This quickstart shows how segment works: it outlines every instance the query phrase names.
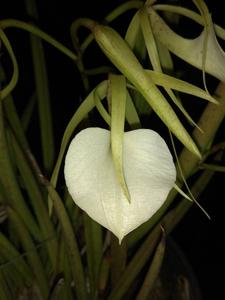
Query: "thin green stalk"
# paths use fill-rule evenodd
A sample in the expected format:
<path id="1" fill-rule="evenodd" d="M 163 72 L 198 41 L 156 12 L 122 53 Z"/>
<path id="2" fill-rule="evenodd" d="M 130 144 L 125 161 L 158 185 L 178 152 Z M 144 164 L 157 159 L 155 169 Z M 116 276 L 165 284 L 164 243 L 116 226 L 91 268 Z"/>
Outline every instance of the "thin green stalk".
<path id="1" fill-rule="evenodd" d="M 36 91 L 37 97 L 39 121 L 41 137 L 43 164 L 45 170 L 48 174 L 52 169 L 55 155 L 55 151 L 53 131 L 52 117 L 51 108 L 51 103 L 48 85 L 48 78 L 46 64 L 45 55 L 43 46 L 42 41 L 38 37 L 30 36 L 31 49 L 33 64 L 34 75 L 36 87 Z"/>
<path id="2" fill-rule="evenodd" d="M 12 27 L 18 28 L 29 32 L 39 37 L 44 40 L 63 53 L 71 59 L 75 61 L 76 59 L 77 61 L 77 55 L 72 51 L 56 40 L 49 35 L 44 32 L 35 26 L 25 22 L 19 20 L 13 19 L 6 19 L 0 21 L 0 28 L 4 29 Z"/>
<path id="3" fill-rule="evenodd" d="M 91 296 L 93 300 L 97 298 L 97 285 L 102 257 L 102 251 L 103 247 L 102 238 L 102 228 L 99 224 L 94 221 L 86 214 L 83 215 L 84 224 L 86 251 L 87 255 L 88 271 L 89 275 L 90 283 Z"/>
<path id="4" fill-rule="evenodd" d="M 123 163 L 123 156 L 124 134 L 125 119 L 127 94 L 126 85 L 126 79 L 124 76 L 120 75 L 109 74 L 109 83 L 110 89 L 108 97 L 111 109 L 111 128 L 110 132 L 111 150 L 114 169 L 117 180 L 128 202 L 131 202 L 130 194 L 125 177 Z M 122 233 L 120 237 L 119 235 L 118 237 L 120 241 L 124 236 Z"/>
<path id="5" fill-rule="evenodd" d="M 3 114 L 2 107 L 2 101 L 0 101 L 0 168 L 1 170 L 0 175 L 0 179 L 1 185 L 4 190 L 4 194 L 6 195 L 9 202 L 17 212 L 24 221 L 27 227 L 34 237 L 38 240 L 42 239 L 41 238 L 40 230 L 37 225 L 25 202 L 14 173 L 12 163 L 9 156 L 9 150 L 6 139 L 5 132 L 5 127 Z M 1 171 L 4 170 L 4 172 Z"/>
<path id="6" fill-rule="evenodd" d="M 29 148 L 26 138 L 22 129 L 20 120 L 18 116 L 16 108 L 14 104 L 14 100 L 11 94 L 9 94 L 5 99 L 3 102 L 4 111 L 8 121 L 13 129 L 14 133 L 16 134 L 17 138 L 21 144 L 25 148 Z M 1 63 L 0 64 L 0 82 L 5 82 L 6 78 L 5 70 L 4 69 Z"/>
<path id="7" fill-rule="evenodd" d="M 108 279 L 109 281 L 110 271 L 110 259 L 107 254 L 103 257 L 99 274 L 98 286 L 98 290 L 100 295 L 103 295 L 107 287 Z"/>
<path id="8" fill-rule="evenodd" d="M 94 93 L 94 98 L 95 106 L 99 113 L 103 119 L 107 124 L 109 127 L 110 129 L 111 125 L 111 117 L 110 115 L 103 105 L 101 101 L 102 101 L 102 100 L 98 93 L 98 92 L 97 88 Z"/>
<path id="9" fill-rule="evenodd" d="M 71 195 L 69 193 L 67 189 L 66 190 L 63 199 L 65 208 L 71 221 L 73 229 L 74 229 L 75 233 L 76 233 L 79 227 L 80 221 L 78 220 L 81 220 L 80 208 L 76 205 L 75 204 L 73 200 Z"/>
<path id="10" fill-rule="evenodd" d="M 42 153 L 44 170 L 49 174 L 52 169 L 53 165 L 55 156 L 55 150 L 52 119 L 51 105 L 51 101 L 49 89 L 48 77 L 47 73 L 46 60 L 42 40 L 38 37 L 30 35 L 30 40 L 35 82 L 38 107 L 39 114 L 39 120 L 41 139 Z M 26 9 L 29 15 L 34 18 L 38 16 L 35 0 L 26 0 Z"/>
<path id="11" fill-rule="evenodd" d="M 13 147 L 15 157 L 17 166 L 23 181 L 25 187 L 29 196 L 30 201 L 38 220 L 39 225 L 42 233 L 42 238 L 45 240 L 51 238 L 46 244 L 48 251 L 49 257 L 52 264 L 53 269 L 55 272 L 56 266 L 57 250 L 56 233 L 54 229 L 53 225 L 48 214 L 47 203 L 46 199 L 43 198 L 43 194 L 40 187 L 37 182 L 32 170 L 26 158 L 15 137 L 14 137 L 12 133 L 10 135 L 12 147 Z"/>
<path id="12" fill-rule="evenodd" d="M 74 132 L 75 129 L 91 110 L 94 108 L 95 104 L 94 98 L 94 94 L 96 90 L 100 98 L 102 99 L 106 96 L 108 85 L 108 81 L 104 81 L 98 85 L 86 98 L 80 105 L 79 107 L 72 117 L 67 126 L 65 130 L 61 144 L 60 150 L 51 178 L 51 183 L 55 188 L 57 181 L 59 172 L 63 157 L 66 150 L 71 137 Z"/>
<path id="13" fill-rule="evenodd" d="M 18 64 L 16 58 L 10 43 L 7 37 L 4 32 L 1 28 L 1 25 L 0 28 L 0 38 L 8 53 L 10 57 L 13 67 L 13 73 L 10 81 L 0 92 L 0 101 L 1 101 L 11 93 L 11 92 L 15 87 L 18 80 L 18 73 L 19 75 Z"/>
<path id="14" fill-rule="evenodd" d="M 88 76 L 85 71 L 85 69 L 83 61 L 83 53 L 80 48 L 80 45 L 78 35 L 78 30 L 81 25 L 79 19 L 72 23 L 70 32 L 71 36 L 72 43 L 74 48 L 78 54 L 78 57 L 76 62 L 75 62 L 78 69 L 80 73 L 86 95 L 88 92 L 90 87 L 89 83 Z"/>
<path id="15" fill-rule="evenodd" d="M 126 120 L 132 130 L 138 129 L 141 128 L 141 124 L 140 119 L 135 106 L 128 90 L 127 91 L 126 108 Z"/>
<path id="16" fill-rule="evenodd" d="M 25 226 L 25 225 L 22 220 L 17 214 L 14 210 L 8 207 L 7 211 L 8 211 L 9 220 L 11 221 L 20 238 L 20 240 L 22 244 L 24 249 L 27 253 L 27 258 L 32 269 L 43 297 L 43 299 L 47 299 L 49 290 L 47 277 L 42 263 L 38 254 L 35 246 L 28 231 Z"/>
<path id="17" fill-rule="evenodd" d="M 73 44 L 74 48 L 78 54 L 78 59 L 76 62 L 76 64 L 81 75 L 81 76 L 86 93 L 89 91 L 89 84 L 88 75 L 84 67 L 82 56 L 88 46 L 93 40 L 93 34 L 89 34 L 81 46 L 78 41 L 78 36 L 77 32 L 79 27 L 81 26 L 79 20 L 75 20 L 73 24 L 71 26 L 71 37 Z M 110 23 L 111 22 L 120 16 L 127 11 L 131 9 L 136 9 L 140 8 L 143 4 L 143 2 L 141 1 L 132 1 L 134 0 L 123 3 L 119 6 L 110 13 L 104 19 L 106 23 Z"/>
<path id="18" fill-rule="evenodd" d="M 45 181 L 45 184 L 48 191 L 49 195 L 52 200 L 54 209 L 59 220 L 62 228 L 69 256 L 70 264 L 74 282 L 76 289 L 77 300 L 87 300 L 86 283 L 85 285 L 84 273 L 83 269 L 80 255 L 75 235 L 66 211 L 61 199 L 56 191 L 51 184 Z"/>
<path id="19" fill-rule="evenodd" d="M 163 260 L 165 252 L 166 241 L 165 240 L 165 236 L 163 236 L 157 247 L 153 258 L 150 264 L 149 270 L 148 270 L 146 275 L 142 286 L 135 300 L 146 300 L 150 299 L 149 296 L 154 285 L 156 280 L 157 280 L 161 267 Z"/>
<path id="20" fill-rule="evenodd" d="M 83 55 L 80 49 L 80 45 L 78 37 L 78 35 L 74 35 L 72 36 L 71 34 L 71 38 L 73 45 L 74 48 L 78 54 L 78 56 L 76 62 L 75 62 L 78 69 L 79 70 L 83 85 L 84 89 L 86 93 L 86 95 L 89 91 L 90 86 L 88 76 L 85 70 L 85 69 L 82 56 L 84 56 Z M 77 32 L 75 33 L 77 34 Z"/>
<path id="21" fill-rule="evenodd" d="M 63 273 L 64 281 L 63 287 L 61 292 L 60 295 L 60 300 L 72 300 L 72 285 L 71 287 L 72 280 L 71 267 L 68 256 L 66 246 L 64 238 L 63 240 L 63 236 L 62 234 L 62 239 L 60 239 L 60 243 L 59 262 L 59 272 L 61 272 Z"/>
<path id="22" fill-rule="evenodd" d="M 113 21 L 120 16 L 129 10 L 134 9 L 138 9 L 140 8 L 145 4 L 141 1 L 136 1 L 130 0 L 132 1 L 128 1 L 120 5 L 113 10 L 104 18 L 107 23 L 109 23 Z"/>

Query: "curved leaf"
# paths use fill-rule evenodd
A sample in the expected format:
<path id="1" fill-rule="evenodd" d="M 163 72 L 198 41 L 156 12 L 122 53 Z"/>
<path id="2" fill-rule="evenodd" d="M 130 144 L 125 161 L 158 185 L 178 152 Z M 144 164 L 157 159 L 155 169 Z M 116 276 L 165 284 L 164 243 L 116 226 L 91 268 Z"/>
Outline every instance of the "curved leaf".
<path id="1" fill-rule="evenodd" d="M 7 37 L 2 29 L 0 27 L 0 38 L 2 41 L 4 45 L 7 50 L 12 62 L 13 66 L 13 74 L 10 81 L 7 86 L 0 91 L 0 101 L 7 97 L 15 87 L 18 80 L 19 73 L 17 61 L 10 43 Z"/>
<path id="2" fill-rule="evenodd" d="M 200 157 L 202 157 L 196 145 L 179 120 L 177 116 L 162 94 L 156 86 L 153 81 L 149 79 L 144 70 L 131 50 L 127 44 L 116 31 L 109 27 L 96 24 L 92 29 L 96 40 L 102 50 L 105 54 L 112 62 L 129 80 L 145 98 L 158 115 L 168 127 L 177 137 L 191 152 Z"/>
<path id="3" fill-rule="evenodd" d="M 124 76 L 110 74 L 109 77 L 110 101 L 111 103 L 111 143 L 112 157 L 115 169 L 116 175 L 122 189 L 127 200 L 130 202 L 130 196 L 126 181 L 124 174 L 123 165 L 123 154 L 124 132 L 125 113 L 126 105 L 126 99 L 127 95 L 126 84 L 126 80 Z"/>
<path id="4" fill-rule="evenodd" d="M 94 95 L 95 90 L 97 89 L 99 94 L 102 99 L 104 94 L 105 96 L 106 94 L 107 87 L 108 85 L 108 81 L 104 81 L 98 85 L 87 97 L 81 104 L 73 116 L 68 124 L 64 133 L 61 145 L 60 150 L 54 170 L 52 174 L 51 180 L 51 184 L 55 187 L 56 185 L 59 172 L 63 157 L 66 149 L 68 145 L 70 139 L 74 131 L 79 124 L 94 107 L 95 106 Z"/>

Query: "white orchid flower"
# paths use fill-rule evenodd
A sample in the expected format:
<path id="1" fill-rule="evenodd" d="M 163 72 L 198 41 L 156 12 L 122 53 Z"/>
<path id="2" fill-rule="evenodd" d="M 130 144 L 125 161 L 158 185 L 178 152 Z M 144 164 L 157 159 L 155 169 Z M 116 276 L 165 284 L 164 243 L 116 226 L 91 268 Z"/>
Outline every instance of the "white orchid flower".
<path id="1" fill-rule="evenodd" d="M 123 163 L 124 175 L 130 195 L 131 202 L 128 202 L 120 185 L 116 176 L 113 163 L 110 140 L 110 131 L 99 128 L 88 128 L 77 134 L 70 144 L 65 161 L 65 178 L 68 189 L 75 203 L 89 215 L 90 217 L 115 234 L 121 243 L 124 236 L 152 217 L 160 208 L 165 201 L 169 192 L 174 185 L 176 177 L 176 171 L 172 156 L 164 140 L 155 131 L 147 129 L 141 129 L 125 132 L 124 136 L 123 155 Z"/>
<path id="2" fill-rule="evenodd" d="M 176 55 L 190 64 L 201 70 L 203 69 L 203 64 L 204 46 L 207 50 L 207 54 L 205 64 L 205 72 L 209 73 L 220 80 L 224 82 L 225 80 L 225 53 L 220 46 L 217 40 L 213 24 L 210 16 L 211 15 L 207 16 L 209 20 L 208 29 L 206 27 L 197 38 L 191 39 L 184 38 L 179 35 L 173 31 L 157 13 L 151 8 L 148 9 L 149 16 L 155 37 L 169 50 Z M 207 39 L 207 43 L 205 46 L 206 35 L 208 35 Z"/>

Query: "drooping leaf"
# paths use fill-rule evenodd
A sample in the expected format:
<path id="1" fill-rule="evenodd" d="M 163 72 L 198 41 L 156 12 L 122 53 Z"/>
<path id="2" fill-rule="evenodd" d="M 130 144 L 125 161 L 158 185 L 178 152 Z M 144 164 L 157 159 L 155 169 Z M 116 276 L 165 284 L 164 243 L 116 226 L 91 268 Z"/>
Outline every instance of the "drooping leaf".
<path id="1" fill-rule="evenodd" d="M 101 116 L 104 120 L 109 126 L 110 128 L 111 124 L 111 118 L 107 111 L 104 107 L 101 101 L 102 100 L 100 96 L 99 97 L 98 89 L 95 89 L 94 94 L 94 102 L 97 109 Z"/>
<path id="2" fill-rule="evenodd" d="M 152 31 L 151 24 L 149 21 L 148 15 L 146 7 L 143 7 L 140 11 L 140 22 L 143 35 L 149 58 L 150 61 L 154 70 L 159 72 L 162 71 L 161 66 L 160 60 L 159 58 L 158 51 L 154 36 Z"/>
<path id="3" fill-rule="evenodd" d="M 192 84 L 177 78 L 170 76 L 166 74 L 150 70 L 146 70 L 146 72 L 151 79 L 153 80 L 155 84 L 161 86 L 165 88 L 169 88 L 198 97 L 206 100 L 213 103 L 218 104 L 219 102 L 213 97 L 204 90 Z"/>
<path id="4" fill-rule="evenodd" d="M 141 65 L 127 44 L 116 31 L 109 27 L 96 24 L 91 24 L 90 27 L 93 31 L 96 40 L 102 50 L 115 66 L 119 69 L 144 97 L 149 104 L 168 127 L 177 137 L 191 152 L 199 157 L 202 157 L 195 143 L 183 126 L 174 111 L 160 91 L 156 86 L 153 81 L 149 79 Z"/>
<path id="5" fill-rule="evenodd" d="M 115 172 L 119 183 L 122 189 L 127 200 L 130 202 L 130 196 L 126 181 L 124 174 L 123 165 L 123 153 L 124 133 L 124 129 L 126 106 L 127 91 L 126 88 L 126 80 L 124 76 L 111 74 L 109 76 L 109 83 L 111 110 L 111 147 L 113 163 L 115 168 Z"/>
<path id="6" fill-rule="evenodd" d="M 140 19 L 139 14 L 140 16 L 140 11 L 137 11 L 135 15 L 133 17 L 129 25 L 125 36 L 125 40 L 138 58 L 141 60 L 142 60 L 145 58 L 146 54 L 146 49 L 144 45 L 144 40 L 143 35 L 141 29 L 140 23 Z"/>
<path id="7" fill-rule="evenodd" d="M 126 119 L 132 130 L 133 129 L 141 128 L 141 125 L 139 117 L 137 111 L 130 95 L 128 91 L 127 92 L 126 110 Z"/>
<path id="8" fill-rule="evenodd" d="M 72 117 L 65 130 L 62 141 L 59 154 L 57 160 L 55 167 L 52 174 L 51 180 L 51 184 L 55 187 L 57 182 L 59 172 L 63 157 L 63 156 L 68 145 L 70 139 L 74 131 L 79 124 L 86 116 L 95 106 L 94 94 L 97 88 L 99 97 L 101 98 L 106 95 L 107 83 L 107 81 L 104 81 L 98 85 L 87 97 L 81 104 L 77 110 Z"/>

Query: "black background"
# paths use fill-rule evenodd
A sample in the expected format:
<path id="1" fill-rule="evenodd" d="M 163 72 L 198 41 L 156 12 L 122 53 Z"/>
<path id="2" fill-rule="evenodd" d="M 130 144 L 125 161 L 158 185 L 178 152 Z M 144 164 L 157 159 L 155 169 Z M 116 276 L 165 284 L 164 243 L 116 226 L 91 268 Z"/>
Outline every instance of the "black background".
<path id="1" fill-rule="evenodd" d="M 181 222 L 172 235 L 184 251 L 186 255 L 193 267 L 198 278 L 204 299 L 222 299 L 224 294 L 225 263 L 224 252 L 225 254 L 224 237 L 224 177 L 220 174 L 216 174 L 202 196 L 202 203 L 212 218 L 210 222 L 201 211 L 195 205 Z M 68 121 L 77 106 L 79 99 L 83 96 L 82 85 L 77 72 L 76 68 L 69 59 L 65 57 L 51 46 L 45 45 L 50 84 L 50 90 L 53 103 L 53 113 L 56 142 L 56 149 L 58 149 L 63 132 Z M 72 21 L 79 17 L 89 17 L 99 21 L 113 8 L 124 1 L 115 0 L 99 1 L 88 0 L 84 1 L 66 0 L 61 1 L 45 0 L 37 0 L 39 11 L 39 19 L 36 23 L 44 30 L 72 49 L 69 32 Z M 16 99 L 20 97 L 20 103 L 16 103 L 19 110 L 22 112 L 27 100 L 30 96 L 34 88 L 34 84 L 32 76 L 32 67 L 31 58 L 29 54 L 29 42 L 27 33 L 22 32 L 16 29 L 7 30 L 11 42 L 16 51 L 21 75 L 19 81 L 18 85 L 14 93 Z M 32 21 L 30 17 L 26 14 L 23 1 L 15 0 L 2 1 L 0 8 L 0 18 L 16 18 L 27 21 Z M 212 14 L 213 20 L 220 25 L 225 27 L 225 19 L 223 7 L 223 1 L 206 1 Z M 113 25 L 123 34 L 125 29 L 129 22 L 131 14 L 129 14 Z M 96 65 L 96 61 L 101 58 L 100 52 L 93 49 L 91 64 Z M 33 131 L 38 130 L 37 119 L 34 115 L 32 132 L 28 132 L 31 139 L 33 135 Z M 224 141 L 224 122 L 218 136 L 218 141 Z M 212 91 L 218 82 L 209 77 L 209 87 Z M 187 69 L 186 79 L 193 80 L 193 69 Z M 188 25 L 184 22 L 177 30 L 185 33 Z M 177 4 L 175 3 L 190 5 L 190 1 L 164 1 Z M 196 71 L 195 82 L 201 82 L 201 74 Z M 192 28 L 191 35 L 195 36 L 199 28 Z M 34 145 L 33 151 L 38 158 L 39 154 Z M 8 69 L 10 75 L 10 63 Z M 38 139 L 35 144 L 39 144 Z"/>

